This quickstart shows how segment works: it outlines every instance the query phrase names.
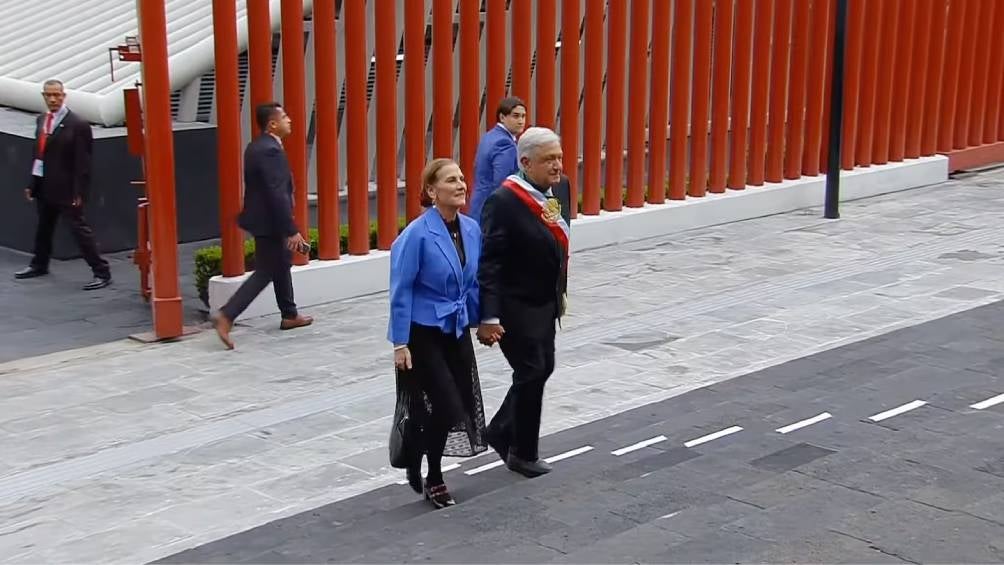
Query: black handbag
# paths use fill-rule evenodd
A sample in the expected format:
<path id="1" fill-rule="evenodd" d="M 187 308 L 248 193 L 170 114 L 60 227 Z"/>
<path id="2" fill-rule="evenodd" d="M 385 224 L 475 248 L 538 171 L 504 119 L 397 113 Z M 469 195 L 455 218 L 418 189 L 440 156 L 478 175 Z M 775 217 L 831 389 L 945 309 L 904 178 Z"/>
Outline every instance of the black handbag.
<path id="1" fill-rule="evenodd" d="M 421 460 L 421 430 L 417 411 L 414 408 L 417 400 L 416 393 L 410 379 L 406 377 L 400 369 L 396 371 L 396 404 L 389 439 L 389 453 L 390 465 L 395 468 L 405 469 L 412 466 Z"/>

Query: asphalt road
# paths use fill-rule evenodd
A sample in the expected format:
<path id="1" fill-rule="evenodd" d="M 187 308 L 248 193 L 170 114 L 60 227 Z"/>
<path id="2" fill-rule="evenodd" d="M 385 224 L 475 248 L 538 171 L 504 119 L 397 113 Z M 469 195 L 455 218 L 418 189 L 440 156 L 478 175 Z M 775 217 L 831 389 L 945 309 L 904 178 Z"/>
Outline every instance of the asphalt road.
<path id="1" fill-rule="evenodd" d="M 460 504 L 435 512 L 405 486 L 393 485 L 256 528 L 164 559 L 170 563 L 207 562 L 596 562 L 820 562 L 855 563 L 950 562 L 988 563 L 1004 561 L 1004 383 L 1000 377 L 1004 366 L 1004 303 L 998 303 L 771 368 L 543 438 L 542 453 L 556 460 L 554 473 L 530 481 L 495 465 L 495 455 L 482 455 L 447 473 L 447 482 Z"/>

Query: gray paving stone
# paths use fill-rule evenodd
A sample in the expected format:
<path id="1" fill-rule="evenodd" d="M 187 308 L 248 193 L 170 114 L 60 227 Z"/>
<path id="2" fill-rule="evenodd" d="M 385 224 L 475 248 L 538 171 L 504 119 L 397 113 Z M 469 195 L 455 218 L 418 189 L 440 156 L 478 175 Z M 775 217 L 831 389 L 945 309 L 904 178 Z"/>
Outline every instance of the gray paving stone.
<path id="1" fill-rule="evenodd" d="M 613 536 L 603 539 L 568 552 L 564 555 L 551 561 L 555 563 L 621 563 L 653 562 L 669 548 L 683 543 L 690 539 L 673 532 L 664 530 L 653 524 L 643 524 Z"/>
<path id="2" fill-rule="evenodd" d="M 833 453 L 835 451 L 803 443 L 768 454 L 750 462 L 753 467 L 779 472 L 785 472 L 822 457 Z"/>
<path id="3" fill-rule="evenodd" d="M 884 553 L 897 556 L 901 559 L 916 562 L 920 560 L 942 562 L 952 561 L 982 563 L 999 561 L 1001 554 L 998 540 L 1003 539 L 1004 527 L 977 518 L 944 511 L 911 501 L 890 501 L 877 506 L 867 513 L 847 518 L 842 524 L 834 527 L 836 531 L 871 542 Z"/>
<path id="4" fill-rule="evenodd" d="M 251 488 L 286 505 L 293 503 L 305 501 L 315 498 L 325 492 L 367 477 L 367 473 L 340 463 L 331 463 L 326 465 L 310 468 L 300 472 L 294 473 L 252 484 Z"/>
<path id="5" fill-rule="evenodd" d="M 903 564 L 902 558 L 882 553 L 868 542 L 827 530 L 804 538 L 777 543 L 759 553 L 746 557 L 749 562 L 757 561 L 769 563 L 862 563 L 879 564 L 890 563 Z"/>

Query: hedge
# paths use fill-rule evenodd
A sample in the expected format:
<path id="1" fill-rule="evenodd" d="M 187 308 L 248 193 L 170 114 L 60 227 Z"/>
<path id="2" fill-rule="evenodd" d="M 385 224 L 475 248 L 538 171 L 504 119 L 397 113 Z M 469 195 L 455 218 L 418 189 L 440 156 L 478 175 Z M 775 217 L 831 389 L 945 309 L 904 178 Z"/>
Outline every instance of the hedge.
<path id="1" fill-rule="evenodd" d="M 194 275 L 196 289 L 201 300 L 208 308 L 208 288 L 209 280 L 214 276 L 222 274 L 222 249 L 218 244 L 197 249 L 194 254 Z M 255 244 L 253 239 L 244 241 L 245 270 L 249 271 L 254 269 Z M 308 236 L 311 246 L 309 258 L 315 261 L 318 257 L 318 230 L 311 227 L 308 231 Z M 348 253 L 348 226 L 343 224 L 340 228 L 340 253 L 344 254 Z M 375 222 L 370 224 L 369 237 L 370 249 L 377 247 L 377 227 Z M 399 221 L 398 234 L 402 231 L 407 224 L 406 219 L 402 217 Z"/>

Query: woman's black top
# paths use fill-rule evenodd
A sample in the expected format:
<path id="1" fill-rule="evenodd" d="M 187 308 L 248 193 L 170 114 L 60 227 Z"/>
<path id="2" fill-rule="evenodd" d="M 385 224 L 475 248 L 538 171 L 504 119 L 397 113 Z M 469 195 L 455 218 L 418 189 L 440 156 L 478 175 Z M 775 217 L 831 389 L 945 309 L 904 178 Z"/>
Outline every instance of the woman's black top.
<path id="1" fill-rule="evenodd" d="M 466 266 L 466 257 L 462 238 L 461 234 L 459 216 L 450 221 L 448 221 L 444 218 L 448 233 L 450 235 L 456 249 L 460 260 L 461 266 Z"/>

